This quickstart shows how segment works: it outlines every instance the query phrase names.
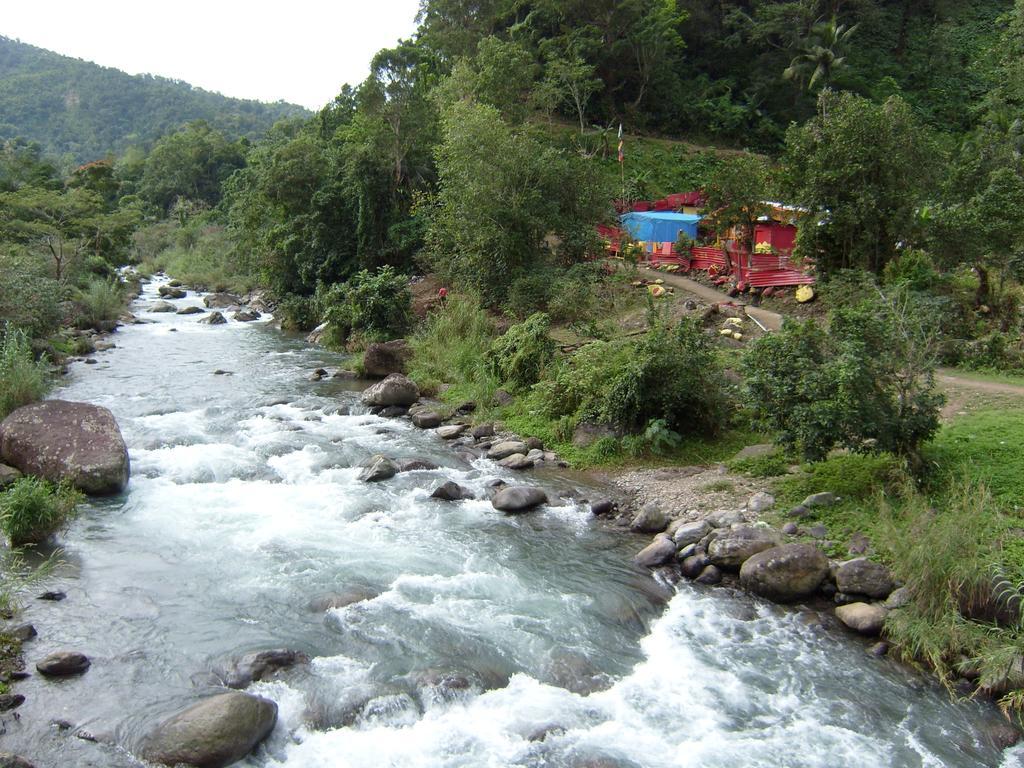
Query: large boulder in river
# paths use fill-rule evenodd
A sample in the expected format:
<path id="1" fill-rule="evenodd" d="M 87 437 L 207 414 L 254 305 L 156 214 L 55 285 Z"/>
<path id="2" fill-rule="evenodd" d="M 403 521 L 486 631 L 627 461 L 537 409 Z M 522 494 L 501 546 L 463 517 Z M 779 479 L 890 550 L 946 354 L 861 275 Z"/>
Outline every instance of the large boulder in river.
<path id="1" fill-rule="evenodd" d="M 108 409 L 91 404 L 58 400 L 48 400 L 24 406 L 14 411 L 0 425 L 0 459 L 24 473 L 38 476 L 54 482 L 65 480 L 87 494 L 102 495 L 118 493 L 127 485 L 130 471 L 128 453 L 123 438 L 113 415 Z"/>
<path id="2" fill-rule="evenodd" d="M 740 570 L 741 585 L 750 591 L 775 602 L 790 602 L 808 597 L 815 593 L 829 572 L 829 561 L 818 548 L 810 544 L 792 543 L 770 548 L 753 555 L 744 562 Z"/>
<path id="3" fill-rule="evenodd" d="M 419 390 L 415 383 L 404 375 L 395 373 L 390 375 L 366 389 L 362 394 L 361 399 L 364 404 L 370 406 L 411 406 L 419 397 Z"/>
<path id="4" fill-rule="evenodd" d="M 547 496 L 540 488 L 529 486 L 511 486 L 500 489 L 491 500 L 492 505 L 495 509 L 509 513 L 516 513 L 528 511 L 541 505 L 547 501 Z"/>
<path id="5" fill-rule="evenodd" d="M 864 558 L 858 558 L 841 564 L 836 573 L 836 584 L 839 591 L 848 594 L 861 594 L 878 599 L 885 599 L 893 590 L 895 586 L 889 569 L 883 565 Z"/>
<path id="6" fill-rule="evenodd" d="M 207 308 L 218 309 L 223 309 L 234 306 L 238 306 L 242 301 L 238 296 L 228 293 L 212 293 L 203 297 L 203 303 Z"/>
<path id="7" fill-rule="evenodd" d="M 764 527 L 748 525 L 739 525 L 727 530 L 723 529 L 711 542 L 708 547 L 708 557 L 711 563 L 721 568 L 737 570 L 747 559 L 760 552 L 780 545 L 782 541 L 774 531 Z"/>
<path id="8" fill-rule="evenodd" d="M 172 716 L 156 727 L 146 740 L 141 755 L 150 762 L 171 766 L 182 764 L 199 768 L 221 768 L 243 759 L 272 731 L 277 719 L 277 705 L 269 699 L 233 691 L 205 699 Z"/>
<path id="9" fill-rule="evenodd" d="M 363 364 L 363 372 L 365 376 L 372 378 L 383 378 L 393 373 L 406 374 L 407 365 L 412 355 L 411 349 L 403 338 L 387 342 L 369 344 L 364 353 Z"/>
<path id="10" fill-rule="evenodd" d="M 85 654 L 75 651 L 59 651 L 50 654 L 36 664 L 37 671 L 45 677 L 68 677 L 83 674 L 89 669 L 91 662 Z"/>

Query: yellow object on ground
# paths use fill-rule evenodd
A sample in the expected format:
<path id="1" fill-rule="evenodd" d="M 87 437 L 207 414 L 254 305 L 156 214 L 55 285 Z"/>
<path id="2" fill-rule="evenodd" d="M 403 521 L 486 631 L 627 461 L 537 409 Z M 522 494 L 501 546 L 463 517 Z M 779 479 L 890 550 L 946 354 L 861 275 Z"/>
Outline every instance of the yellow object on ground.
<path id="1" fill-rule="evenodd" d="M 664 280 L 661 278 L 657 278 L 654 280 L 655 284 L 656 284 L 660 285 L 664 283 Z"/>
<path id="2" fill-rule="evenodd" d="M 814 299 L 815 295 L 813 288 L 808 285 L 801 285 L 796 289 L 795 296 L 798 303 L 806 303 Z"/>
<path id="3" fill-rule="evenodd" d="M 725 320 L 723 324 L 725 326 L 742 326 L 742 319 L 737 317 L 730 317 Z"/>
<path id="4" fill-rule="evenodd" d="M 743 336 L 743 334 L 738 332 L 735 332 L 731 334 L 733 339 L 738 341 L 742 340 Z"/>
<path id="5" fill-rule="evenodd" d="M 728 328 L 724 328 L 720 330 L 720 335 L 725 336 L 732 336 L 733 333 L 731 329 Z"/>
<path id="6" fill-rule="evenodd" d="M 649 285 L 648 289 L 651 295 L 655 297 L 659 297 L 663 295 L 665 291 L 664 287 L 660 285 L 655 284 L 653 285 Z"/>

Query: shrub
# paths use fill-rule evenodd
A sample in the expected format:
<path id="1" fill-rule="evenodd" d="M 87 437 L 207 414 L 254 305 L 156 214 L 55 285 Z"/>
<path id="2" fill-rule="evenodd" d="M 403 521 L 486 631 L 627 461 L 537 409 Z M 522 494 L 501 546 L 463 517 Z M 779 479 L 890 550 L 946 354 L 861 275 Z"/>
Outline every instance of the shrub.
<path id="1" fill-rule="evenodd" d="M 24 332 L 8 327 L 0 338 L 0 420 L 17 408 L 41 399 L 48 389 L 48 372 L 45 364 L 35 359 L 28 339 Z"/>
<path id="2" fill-rule="evenodd" d="M 509 286 L 507 299 L 505 305 L 512 314 L 519 318 L 524 318 L 536 313 L 546 311 L 550 301 L 555 291 L 555 275 L 554 270 L 547 270 L 537 269 L 521 275 L 512 281 Z"/>
<path id="3" fill-rule="evenodd" d="M 54 485 L 37 477 L 22 477 L 0 495 L 0 527 L 13 547 L 42 543 L 50 536 L 62 529 L 74 517 L 77 505 L 83 498 L 80 493 L 67 484 Z"/>
<path id="4" fill-rule="evenodd" d="M 925 291 L 931 289 L 937 285 L 941 278 L 939 272 L 934 268 L 931 256 L 923 251 L 915 249 L 909 249 L 900 253 L 896 259 L 886 264 L 883 271 L 883 280 L 886 285 L 897 285 L 902 284 L 915 291 Z"/>
<path id="5" fill-rule="evenodd" d="M 357 332 L 372 340 L 386 340 L 405 335 L 412 322 L 411 299 L 407 276 L 399 274 L 389 264 L 372 273 L 367 270 L 362 270 L 346 282 L 320 291 L 317 298 L 321 317 L 330 324 L 330 344 L 342 347 L 352 334 Z"/>
<path id="6" fill-rule="evenodd" d="M 80 327 L 100 329 L 101 324 L 116 320 L 124 309 L 125 297 L 124 285 L 117 279 L 104 279 L 94 278 L 89 281 L 88 285 L 78 296 L 81 312 L 76 324 Z"/>
<path id="7" fill-rule="evenodd" d="M 734 472 L 754 477 L 772 477 L 785 475 L 788 470 L 790 463 L 784 453 L 780 451 L 774 451 L 768 454 L 733 460 L 727 465 Z"/>
<path id="8" fill-rule="evenodd" d="M 276 313 L 280 320 L 282 329 L 292 331 L 310 331 L 319 324 L 313 301 L 310 297 L 295 295 L 287 295 L 278 302 Z"/>
<path id="9" fill-rule="evenodd" d="M 937 335 L 925 314 L 904 294 L 834 310 L 830 316 L 830 333 L 826 334 L 815 321 L 787 322 L 781 331 L 761 337 L 750 347 L 743 361 L 748 400 L 756 424 L 775 435 L 775 441 L 788 450 L 801 452 L 809 461 L 823 458 L 836 444 L 857 451 L 872 450 L 890 451 L 917 462 L 920 445 L 936 432 L 943 397 L 935 391 L 934 371 L 938 348 Z"/>
<path id="10" fill-rule="evenodd" d="M 593 342 L 581 348 L 571 360 L 560 366 L 553 379 L 538 386 L 535 394 L 550 416 L 571 415 L 575 422 L 592 421 L 632 432 L 645 428 L 651 421 L 662 420 L 661 428 L 681 434 L 715 434 L 723 424 L 725 396 L 716 355 L 709 339 L 692 320 L 685 320 L 672 329 L 659 323 L 638 341 Z"/>
<path id="11" fill-rule="evenodd" d="M 47 265 L 30 253 L 13 249 L 8 251 L 0 250 L 0 325 L 6 324 L 23 329 L 31 338 L 43 338 L 57 329 L 60 324 L 62 315 L 60 304 L 64 296 L 64 290 L 59 282 L 48 276 Z"/>
<path id="12" fill-rule="evenodd" d="M 489 373 L 485 364 L 485 357 L 496 334 L 494 324 L 473 296 L 449 296 L 447 303 L 434 310 L 423 325 L 409 340 L 413 354 L 410 366 L 410 376 L 423 390 L 436 391 L 441 383 L 468 384 L 479 389 L 472 398 L 480 403 L 488 402 L 498 384 Z"/>
<path id="13" fill-rule="evenodd" d="M 550 324 L 549 317 L 543 313 L 535 313 L 521 323 L 513 326 L 502 336 L 494 341 L 486 356 L 487 369 L 497 380 L 518 389 L 524 389 L 539 381 L 545 368 L 554 358 L 555 344 L 548 334 Z"/>

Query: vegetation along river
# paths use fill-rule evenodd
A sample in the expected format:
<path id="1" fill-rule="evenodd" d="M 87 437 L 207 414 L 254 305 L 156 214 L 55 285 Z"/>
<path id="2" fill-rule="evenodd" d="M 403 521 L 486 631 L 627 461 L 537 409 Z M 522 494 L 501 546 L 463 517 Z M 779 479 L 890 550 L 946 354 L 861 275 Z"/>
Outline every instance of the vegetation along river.
<path id="1" fill-rule="evenodd" d="M 190 316 L 145 313 L 156 297 L 153 283 L 134 309 L 150 323 L 122 328 L 96 366 L 75 365 L 57 397 L 99 403 L 115 412 L 129 446 L 134 474 L 125 495 L 89 503 L 63 538 L 66 565 L 49 586 L 68 593 L 61 603 L 31 600 L 25 614 L 41 635 L 25 647 L 29 664 L 51 650 L 76 647 L 94 661 L 85 676 L 53 683 L 36 676 L 18 686 L 28 699 L 0 745 L 46 766 L 132 766 L 139 742 L 161 718 L 218 689 L 218 673 L 245 652 L 276 647 L 303 651 L 312 661 L 248 688 L 279 703 L 279 721 L 268 742 L 242 765 L 298 768 L 408 766 L 717 766 L 1018 766 L 1021 752 L 1001 752 L 986 739 L 985 727 L 997 714 L 980 704 L 956 705 L 931 682 L 887 659 L 872 658 L 858 639 L 808 629 L 794 612 L 727 591 L 682 584 L 666 604 L 651 576 L 629 564 L 638 540 L 595 523 L 584 505 L 567 504 L 520 516 L 498 514 L 487 501 L 439 502 L 427 497 L 443 479 L 453 479 L 484 497 L 486 481 L 511 474 L 484 459 L 465 465 L 430 432 L 367 414 L 353 385 L 339 380 L 308 381 L 309 371 L 338 360 L 261 322 L 207 326 Z M 357 481 L 358 463 L 374 453 L 434 460 L 442 469 L 405 472 L 376 485 Z M 311 604 L 328 594 L 370 597 L 337 609 Z M 535 475 L 526 480 L 566 489 L 573 477 Z M 201 303 L 192 293 L 180 305 Z"/>

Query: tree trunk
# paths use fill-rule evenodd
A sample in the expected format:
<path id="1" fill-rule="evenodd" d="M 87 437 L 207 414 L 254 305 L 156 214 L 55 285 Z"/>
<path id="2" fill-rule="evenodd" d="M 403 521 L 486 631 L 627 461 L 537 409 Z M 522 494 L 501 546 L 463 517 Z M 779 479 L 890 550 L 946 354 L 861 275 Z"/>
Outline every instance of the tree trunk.
<path id="1" fill-rule="evenodd" d="M 978 262 L 974 268 L 979 280 L 975 300 L 975 306 L 978 307 L 989 304 L 991 291 L 989 273 L 986 267 Z"/>

